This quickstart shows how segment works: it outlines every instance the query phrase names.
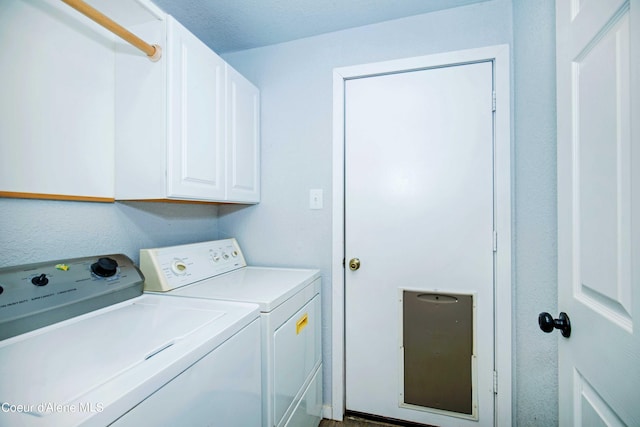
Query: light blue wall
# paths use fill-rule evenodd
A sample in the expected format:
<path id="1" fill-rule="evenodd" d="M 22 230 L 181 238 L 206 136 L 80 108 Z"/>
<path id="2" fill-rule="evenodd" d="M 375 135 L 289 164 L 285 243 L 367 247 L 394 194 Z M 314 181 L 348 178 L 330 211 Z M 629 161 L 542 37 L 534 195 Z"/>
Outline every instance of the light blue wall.
<path id="1" fill-rule="evenodd" d="M 337 67 L 505 43 L 512 45 L 513 135 L 513 228 L 514 350 L 514 426 L 551 426 L 557 424 L 557 360 L 556 337 L 544 334 L 537 329 L 537 312 L 555 309 L 556 248 L 555 159 L 555 39 L 553 1 L 494 0 L 485 3 L 358 28 L 273 46 L 228 54 L 224 58 L 262 89 L 262 203 L 250 208 L 220 207 L 220 233 L 238 237 L 252 263 L 267 265 L 315 266 L 323 272 L 324 360 L 331 360 L 331 189 L 332 167 L 332 70 Z M 325 208 L 320 211 L 308 210 L 308 189 L 324 188 Z M 327 367 L 324 374 L 325 403 L 330 402 L 331 369 Z"/>
<path id="2" fill-rule="evenodd" d="M 125 253 L 137 263 L 139 258 L 139 249 L 218 239 L 217 205 L 192 205 L 161 203 L 101 203 L 8 199 L 0 199 L 0 267 L 59 259 L 117 253 Z"/>
<path id="3" fill-rule="evenodd" d="M 516 302 L 515 307 L 516 331 L 515 352 L 515 397 L 518 426 L 552 426 L 558 423 L 557 334 L 544 334 L 538 329 L 537 314 L 545 310 L 557 316 L 557 298 L 556 133 L 555 62 L 555 6 L 552 0 L 521 1 L 513 0 L 515 79 L 514 83 L 515 133 L 514 155 L 515 231 L 514 241 Z"/>

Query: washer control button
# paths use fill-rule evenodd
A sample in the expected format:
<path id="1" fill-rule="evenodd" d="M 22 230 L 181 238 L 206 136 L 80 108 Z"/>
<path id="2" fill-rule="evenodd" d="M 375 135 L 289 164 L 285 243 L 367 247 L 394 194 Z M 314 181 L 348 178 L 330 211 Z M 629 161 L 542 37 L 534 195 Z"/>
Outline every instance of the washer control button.
<path id="1" fill-rule="evenodd" d="M 217 252 L 212 255 L 212 260 L 217 263 L 220 259 L 220 255 Z"/>
<path id="2" fill-rule="evenodd" d="M 237 250 L 234 250 L 231 255 L 235 258 L 236 257 L 240 254 L 239 253 Z"/>
<path id="3" fill-rule="evenodd" d="M 225 260 L 229 259 L 229 254 L 228 254 L 224 252 L 223 252 L 222 256 L 224 260 Z"/>
<path id="4" fill-rule="evenodd" d="M 107 257 L 103 257 L 98 259 L 99 260 L 91 265 L 91 271 L 97 276 L 106 278 L 116 275 L 118 265 L 117 261 L 111 258 Z"/>
<path id="5" fill-rule="evenodd" d="M 31 279 L 31 283 L 37 286 L 44 286 L 48 284 L 49 282 L 48 277 L 47 279 L 46 274 L 42 274 L 37 276 L 36 276 Z"/>

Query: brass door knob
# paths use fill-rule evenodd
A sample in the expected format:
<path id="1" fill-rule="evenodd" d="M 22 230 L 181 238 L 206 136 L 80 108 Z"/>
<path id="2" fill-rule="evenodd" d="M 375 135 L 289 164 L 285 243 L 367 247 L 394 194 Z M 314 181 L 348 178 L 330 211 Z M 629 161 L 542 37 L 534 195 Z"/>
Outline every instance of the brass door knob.
<path id="1" fill-rule="evenodd" d="M 352 258 L 349 262 L 349 266 L 350 270 L 355 271 L 359 269 L 361 264 L 359 259 L 357 258 Z"/>

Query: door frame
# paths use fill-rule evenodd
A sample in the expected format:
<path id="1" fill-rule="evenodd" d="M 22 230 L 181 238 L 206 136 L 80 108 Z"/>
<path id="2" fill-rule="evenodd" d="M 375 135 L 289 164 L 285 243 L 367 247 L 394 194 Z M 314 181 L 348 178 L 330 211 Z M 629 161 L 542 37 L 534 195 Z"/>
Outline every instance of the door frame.
<path id="1" fill-rule="evenodd" d="M 495 426 L 508 426 L 512 424 L 512 351 L 513 335 L 511 247 L 511 147 L 510 66 L 509 44 L 478 48 L 346 67 L 336 68 L 333 73 L 333 135 L 332 230 L 332 303 L 331 328 L 332 332 L 331 379 L 331 407 L 325 410 L 324 417 L 342 421 L 345 409 L 345 270 L 343 265 L 345 241 L 344 225 L 345 219 L 345 137 L 344 105 L 345 101 L 345 80 L 390 73 L 411 71 L 450 65 L 490 61 L 494 63 L 495 112 L 494 119 L 494 211 L 497 248 L 494 259 L 494 305 L 495 371 L 499 373 L 494 379 L 494 390 L 498 391 L 495 397 Z"/>

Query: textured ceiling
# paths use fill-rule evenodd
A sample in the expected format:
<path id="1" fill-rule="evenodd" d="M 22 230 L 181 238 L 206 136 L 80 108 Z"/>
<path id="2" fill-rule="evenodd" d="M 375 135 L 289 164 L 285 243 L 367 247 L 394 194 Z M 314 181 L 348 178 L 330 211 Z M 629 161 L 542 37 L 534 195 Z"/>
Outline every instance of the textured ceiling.
<path id="1" fill-rule="evenodd" d="M 172 15 L 199 38 L 219 54 L 264 46 L 349 28 L 480 2 L 485 0 L 154 0 L 164 11 Z"/>

